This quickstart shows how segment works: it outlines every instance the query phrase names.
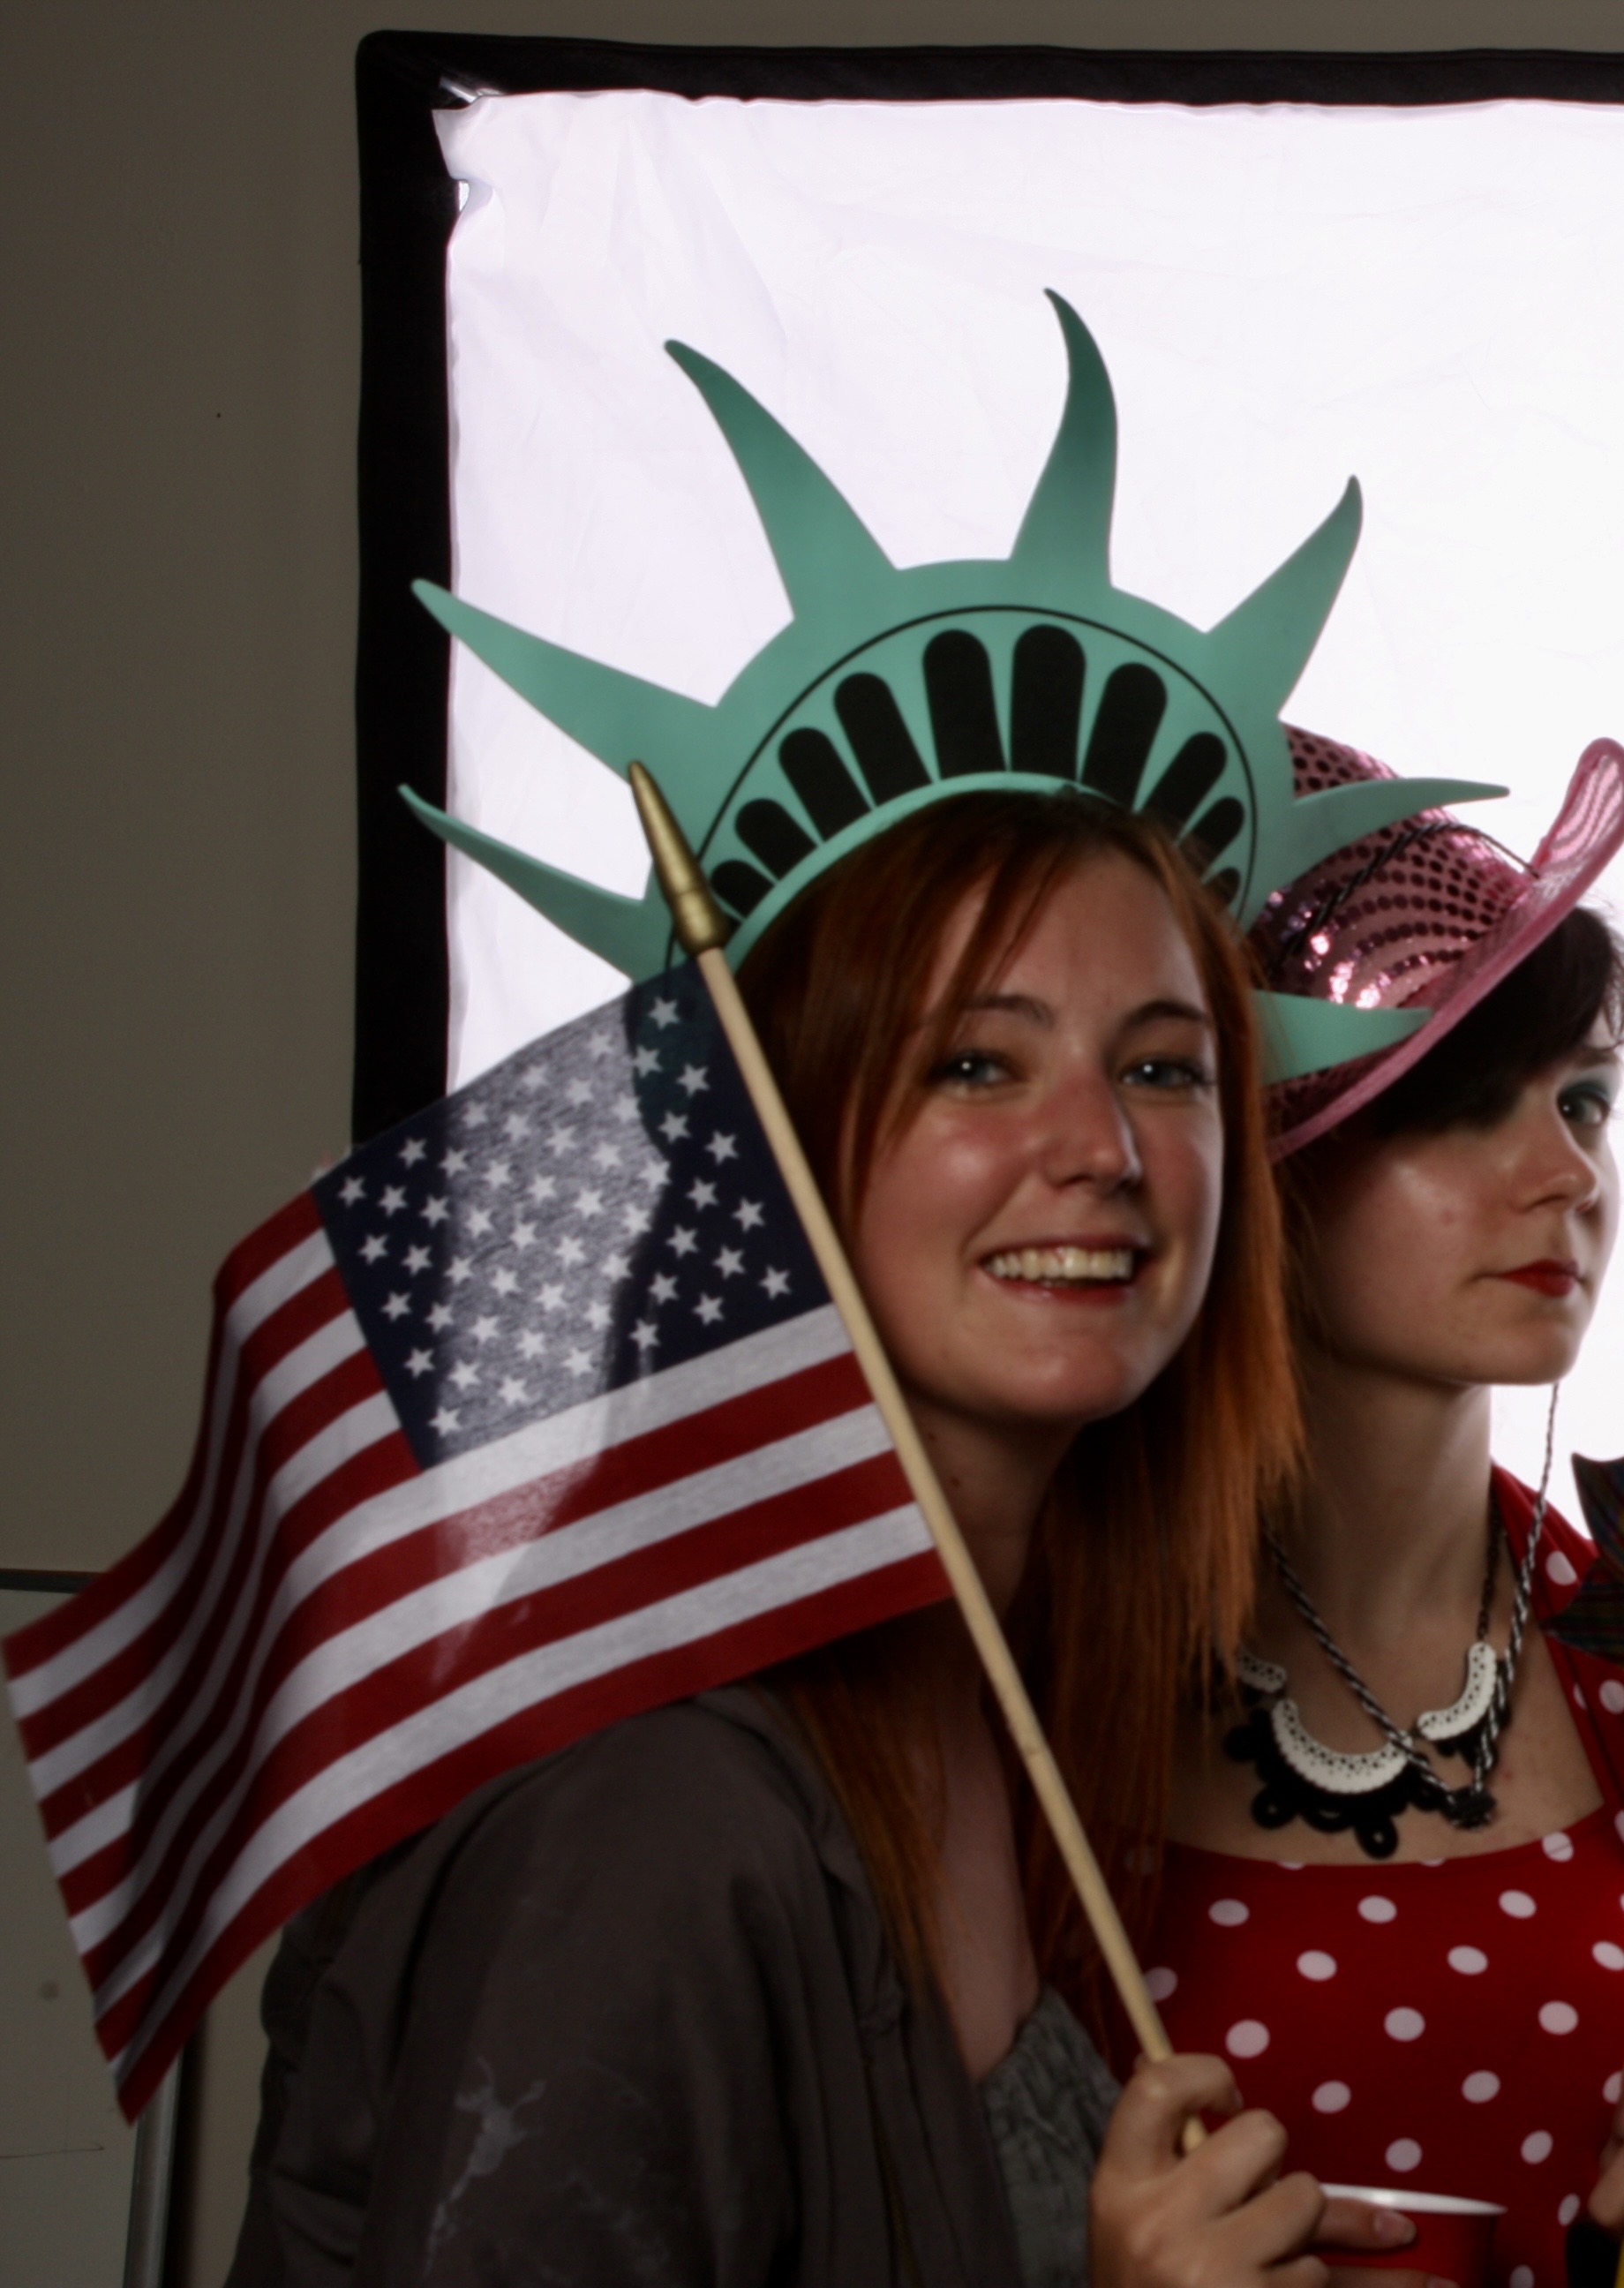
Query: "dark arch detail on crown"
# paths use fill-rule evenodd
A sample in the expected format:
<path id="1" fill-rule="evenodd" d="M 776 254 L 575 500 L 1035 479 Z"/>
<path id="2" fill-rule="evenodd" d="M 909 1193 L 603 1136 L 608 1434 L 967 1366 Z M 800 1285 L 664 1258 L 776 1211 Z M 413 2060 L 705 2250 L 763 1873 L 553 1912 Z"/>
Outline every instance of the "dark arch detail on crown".
<path id="1" fill-rule="evenodd" d="M 1016 643 L 1013 657 L 1010 730 L 1010 767 L 1018 772 L 1075 782 L 1086 666 L 1083 647 L 1069 632 L 1050 624 L 1026 628 Z"/>
<path id="2" fill-rule="evenodd" d="M 790 732 L 780 744 L 779 759 L 786 775 L 820 837 L 826 840 L 867 816 L 870 806 L 830 739 L 820 729 L 801 728 Z"/>
<path id="3" fill-rule="evenodd" d="M 770 893 L 773 884 L 747 862 L 730 858 L 722 862 L 710 872 L 709 879 L 713 890 L 740 919 L 752 912 Z"/>
<path id="4" fill-rule="evenodd" d="M 835 708 L 875 805 L 883 805 L 932 783 L 889 685 L 872 672 L 861 671 L 842 679 L 835 694 Z"/>
<path id="5" fill-rule="evenodd" d="M 1182 833 L 1199 807 L 1224 775 L 1228 756 L 1222 739 L 1205 730 L 1189 737 L 1168 765 L 1144 806 L 1147 814 L 1159 819 L 1176 835 Z"/>
<path id="6" fill-rule="evenodd" d="M 1167 705 L 1168 691 L 1162 678 L 1148 665 L 1135 662 L 1117 666 L 1108 677 L 1091 731 L 1082 772 L 1082 783 L 1092 790 L 1129 810 L 1137 806 L 1140 782 Z"/>
<path id="7" fill-rule="evenodd" d="M 781 879 L 813 851 L 815 846 L 802 826 L 775 800 L 766 797 L 746 803 L 737 814 L 736 830 L 741 839 L 776 878 Z"/>
<path id="8" fill-rule="evenodd" d="M 1007 768 L 997 720 L 991 663 L 985 645 L 965 630 L 949 629 L 931 639 L 924 650 L 923 671 L 939 778 L 994 773 Z"/>

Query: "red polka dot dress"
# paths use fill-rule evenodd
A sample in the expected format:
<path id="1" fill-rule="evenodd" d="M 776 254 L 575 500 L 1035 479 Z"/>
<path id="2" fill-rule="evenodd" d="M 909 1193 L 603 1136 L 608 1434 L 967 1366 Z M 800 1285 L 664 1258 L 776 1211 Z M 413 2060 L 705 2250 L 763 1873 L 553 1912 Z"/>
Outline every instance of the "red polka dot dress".
<path id="1" fill-rule="evenodd" d="M 1440 1862 L 1312 1867 L 1169 1846 L 1148 1975 L 1176 2049 L 1225 2055 L 1247 2101 L 1277 2113 L 1290 2132 L 1289 2163 L 1337 2183 L 1411 2187 L 1502 2203 L 1493 2277 L 1496 2288 L 1563 2288 L 1565 2230 L 1594 2182 L 1624 2064 L 1624 1678 L 1607 1664 L 1549 1640 L 1605 1803 L 1573 1829 L 1515 1849 Z M 1589 1542 L 1550 1515 L 1535 1613 L 1549 1620 L 1566 1603 L 1593 1556 Z M 1514 1549 L 1522 1545 L 1530 1508 L 1526 1491 L 1501 1474 L 1498 1490 Z"/>

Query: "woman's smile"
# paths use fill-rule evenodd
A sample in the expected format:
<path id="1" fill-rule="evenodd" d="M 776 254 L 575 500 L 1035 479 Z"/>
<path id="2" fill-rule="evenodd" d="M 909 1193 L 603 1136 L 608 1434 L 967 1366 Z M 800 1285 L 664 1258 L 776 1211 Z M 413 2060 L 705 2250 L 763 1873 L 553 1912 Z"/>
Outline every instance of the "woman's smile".
<path id="1" fill-rule="evenodd" d="M 984 1266 L 989 1275 L 1013 1291 L 1043 1300 L 1109 1302 L 1125 1296 L 1150 1252 L 1144 1243 L 1130 1238 L 1091 1237 L 1076 1241 L 1046 1241 L 1002 1249 L 986 1259 Z"/>

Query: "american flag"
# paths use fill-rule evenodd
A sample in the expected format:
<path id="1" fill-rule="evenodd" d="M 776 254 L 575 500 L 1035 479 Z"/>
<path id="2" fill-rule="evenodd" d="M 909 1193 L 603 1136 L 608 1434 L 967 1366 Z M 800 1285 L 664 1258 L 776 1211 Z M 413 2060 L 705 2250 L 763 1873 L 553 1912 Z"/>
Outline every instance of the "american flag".
<path id="1" fill-rule="evenodd" d="M 237 1248 L 220 1271 L 203 1420 L 186 1489 L 159 1527 L 97 1583 L 6 1642 L 12 1696 L 51 1851 L 125 2112 L 138 2113 L 215 1990 L 261 1940 L 321 1890 L 505 1769 L 624 1716 L 728 1680 L 945 1593 L 945 1579 L 695 973 L 684 967 L 562 1029 L 346 1159 Z"/>

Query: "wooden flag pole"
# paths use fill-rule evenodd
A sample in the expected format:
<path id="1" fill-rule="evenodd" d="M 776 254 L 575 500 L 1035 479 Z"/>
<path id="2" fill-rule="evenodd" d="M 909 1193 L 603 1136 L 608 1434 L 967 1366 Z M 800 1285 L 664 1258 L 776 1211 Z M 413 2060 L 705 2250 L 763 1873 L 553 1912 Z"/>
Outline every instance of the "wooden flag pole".
<path id="1" fill-rule="evenodd" d="M 1170 2045 L 1125 1930 L 967 1545 L 944 1496 L 721 949 L 731 933 L 693 854 L 651 775 L 635 761 L 629 767 L 631 787 L 678 942 L 701 968 L 720 1021 L 819 1266 L 940 1557 L 964 1621 L 1140 2046 L 1153 2062 L 1170 2056 Z M 1199 2138 L 1200 2124 L 1186 2124 L 1186 2146 Z"/>

